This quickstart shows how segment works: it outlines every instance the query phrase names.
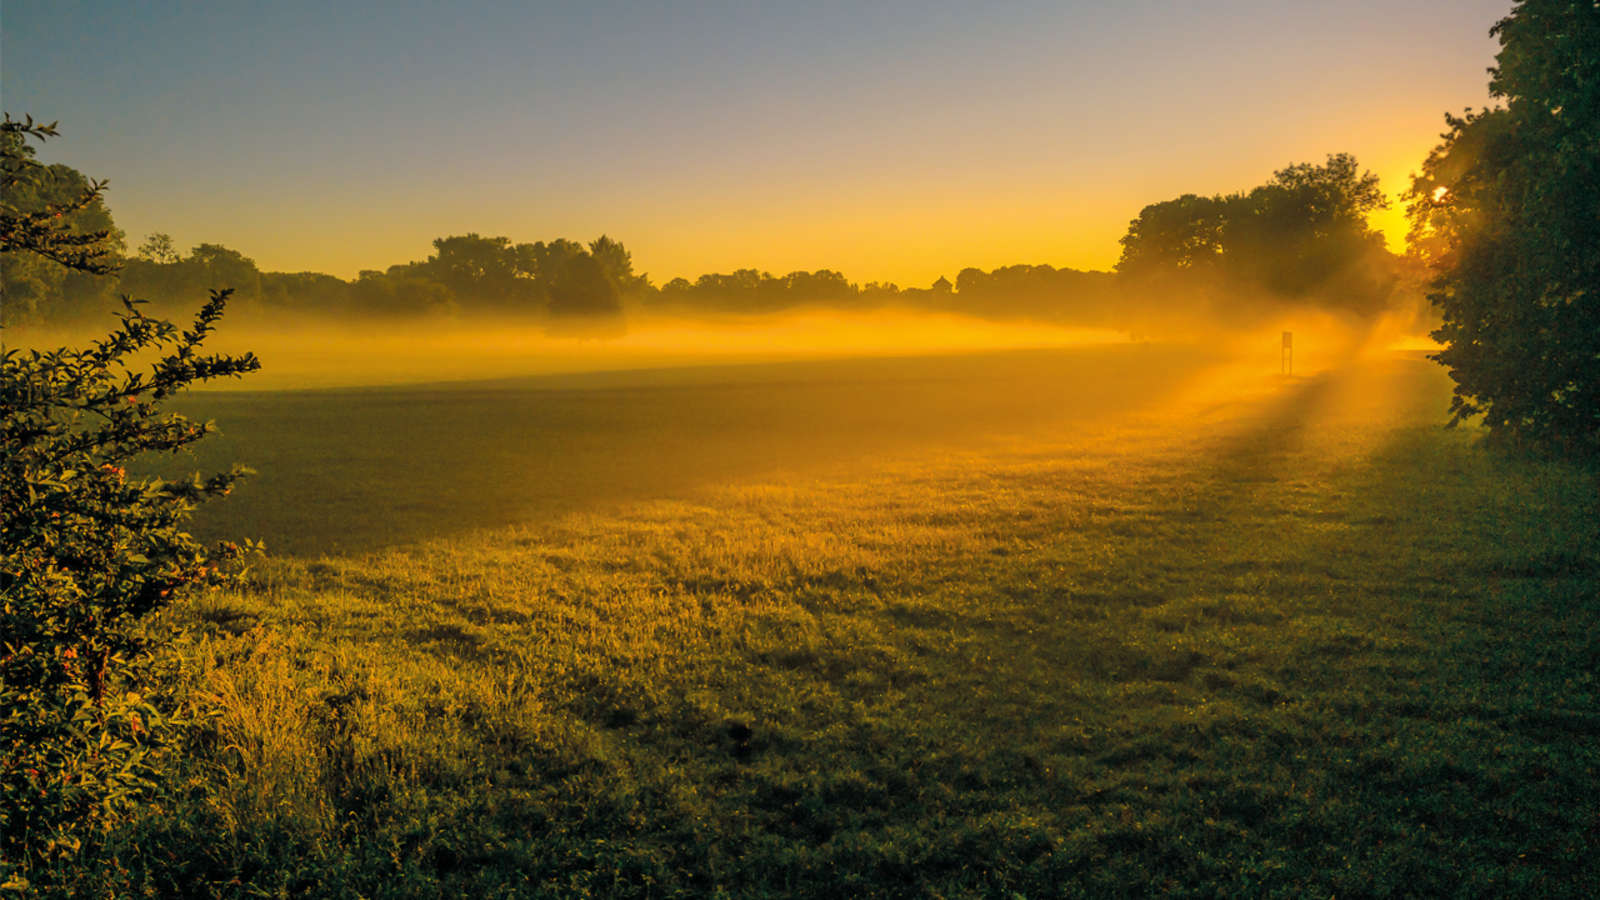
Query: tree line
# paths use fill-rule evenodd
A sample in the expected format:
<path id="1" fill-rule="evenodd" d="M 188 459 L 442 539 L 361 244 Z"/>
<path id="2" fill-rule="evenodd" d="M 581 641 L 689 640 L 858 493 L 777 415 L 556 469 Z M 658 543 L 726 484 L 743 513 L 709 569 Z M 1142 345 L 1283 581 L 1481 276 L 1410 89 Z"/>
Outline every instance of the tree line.
<path id="1" fill-rule="evenodd" d="M 1010 265 L 986 271 L 971 266 L 922 288 L 879 282 L 857 284 L 833 269 L 778 274 L 752 269 L 673 279 L 659 286 L 634 269 L 630 251 L 606 234 L 586 243 L 561 238 L 530 243 L 472 233 L 437 238 L 427 259 L 361 272 L 351 280 L 315 272 L 267 272 L 240 251 L 215 243 L 200 243 L 181 254 L 168 234 L 152 234 L 130 254 L 102 199 L 68 215 L 71 229 L 106 233 L 106 250 L 117 263 L 101 275 L 62 270 L 37 259 L 8 260 L 3 275 L 4 321 L 11 324 L 78 321 L 116 308 L 119 295 L 149 298 L 193 297 L 211 289 L 232 288 L 234 309 L 245 314 L 309 313 L 339 316 L 522 315 L 546 319 L 615 319 L 630 310 L 688 315 L 754 315 L 808 308 L 847 309 L 911 308 L 987 317 L 1152 330 L 1165 318 L 1183 313 L 1256 313 L 1264 303 L 1308 303 L 1367 316 L 1387 307 L 1405 267 L 1366 223 L 1366 214 L 1385 204 L 1374 175 L 1361 172 L 1353 157 L 1340 153 L 1323 165 L 1299 164 L 1280 170 L 1271 182 L 1246 193 L 1212 197 L 1188 195 L 1146 207 L 1130 225 L 1115 272 L 1083 271 L 1046 265 Z M 30 169 L 28 190 L 7 201 L 24 206 L 76 194 L 89 182 L 67 166 Z"/>
<path id="2" fill-rule="evenodd" d="M 1403 265 L 1386 247 L 1383 236 L 1369 224 L 1369 215 L 1389 205 L 1374 174 L 1362 171 L 1354 156 L 1334 153 L 1324 165 L 1294 164 L 1280 170 L 1266 183 L 1246 192 L 1205 197 L 1189 194 L 1145 207 L 1124 234 L 1118 272 L 1141 286 L 1144 293 L 1171 292 L 1197 300 L 1217 313 L 1249 310 L 1258 301 L 1292 301 L 1369 316 L 1389 307 L 1402 284 Z"/>
<path id="3" fill-rule="evenodd" d="M 603 235 L 585 245 L 565 239 L 515 244 L 507 237 L 486 237 L 475 233 L 438 238 L 426 260 L 363 271 L 350 281 L 315 272 L 262 272 L 255 262 L 238 251 L 216 244 L 200 244 L 181 257 L 166 234 L 153 234 L 123 266 L 117 291 L 139 296 L 187 296 L 221 285 L 234 286 L 236 305 L 252 311 L 363 315 L 444 315 L 468 312 L 515 312 L 556 316 L 608 316 L 621 312 L 623 296 L 641 288 L 646 281 L 633 272 L 631 256 L 621 243 Z"/>

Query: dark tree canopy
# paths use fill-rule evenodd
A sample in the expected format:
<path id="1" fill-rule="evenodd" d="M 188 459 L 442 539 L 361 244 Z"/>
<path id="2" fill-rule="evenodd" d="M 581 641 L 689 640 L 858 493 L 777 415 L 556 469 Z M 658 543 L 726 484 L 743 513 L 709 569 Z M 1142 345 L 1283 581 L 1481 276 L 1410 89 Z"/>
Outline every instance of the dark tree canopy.
<path id="1" fill-rule="evenodd" d="M 1489 87 L 1504 107 L 1446 117 L 1449 129 L 1426 161 L 1408 196 L 1413 245 L 1435 274 L 1431 296 L 1444 321 L 1435 336 L 1447 346 L 1435 357 L 1449 368 L 1456 385 L 1452 408 L 1454 421 L 1480 414 L 1495 435 L 1528 446 L 1594 455 L 1600 452 L 1600 7 L 1586 0 L 1523 0 L 1492 30 L 1502 45 Z"/>
<path id="2" fill-rule="evenodd" d="M 215 243 L 201 243 L 181 255 L 169 235 L 154 233 L 141 244 L 134 258 L 124 261 L 117 286 L 123 293 L 160 298 L 192 295 L 225 285 L 233 286 L 233 309 L 266 316 L 284 312 L 338 316 L 524 315 L 533 318 L 619 312 L 623 298 L 653 291 L 647 279 L 633 271 L 631 255 L 621 242 L 603 235 L 587 245 L 567 239 L 515 244 L 510 238 L 472 233 L 435 238 L 432 253 L 426 260 L 393 265 L 383 270 L 363 270 L 352 281 L 321 273 L 261 271 L 255 261 L 237 250 Z"/>
<path id="3" fill-rule="evenodd" d="M 1294 164 L 1275 172 L 1272 180 L 1245 193 L 1206 197 L 1190 194 L 1145 207 L 1123 236 L 1119 273 L 1154 290 L 1187 291 L 1227 310 L 1247 297 L 1301 302 L 1363 314 L 1376 314 L 1388 306 L 1397 281 L 1396 259 L 1386 250 L 1382 236 L 1368 224 L 1368 214 L 1387 205 L 1376 176 L 1361 170 L 1353 155 L 1334 154 L 1322 165 Z"/>
<path id="4" fill-rule="evenodd" d="M 182 302 L 179 298 L 205 295 L 209 291 L 227 288 L 232 291 L 234 309 L 259 311 L 270 280 L 258 267 L 255 261 L 238 251 L 216 243 L 202 243 L 193 247 L 187 256 L 179 256 L 169 237 L 163 234 L 153 234 L 141 246 L 135 256 L 123 262 L 118 287 L 119 292 L 135 296 L 159 298 L 153 306 L 165 313 L 175 313 Z"/>
<path id="5" fill-rule="evenodd" d="M 1146 206 L 1130 224 L 1127 232 L 1121 240 L 1123 252 L 1117 268 L 1121 273 L 1137 275 L 1174 270 L 1210 269 L 1221 261 L 1225 225 L 1229 220 L 1229 204 L 1238 198 L 1208 197 L 1186 194 L 1175 199 Z"/>
<path id="6" fill-rule="evenodd" d="M 614 316 L 622 310 L 617 286 L 599 260 L 587 252 L 568 256 L 551 279 L 548 289 L 550 313 L 559 316 Z"/>
<path id="7" fill-rule="evenodd" d="M 423 266 L 427 274 L 469 305 L 487 307 L 526 307 L 532 304 L 535 293 L 532 282 L 519 271 L 508 237 L 484 237 L 474 232 L 466 235 L 438 238 L 433 243 L 436 251 Z"/>
<path id="8" fill-rule="evenodd" d="M 27 139 L 44 140 L 57 134 L 53 125 L 35 124 L 31 118 L 19 121 L 6 117 L 0 127 L 0 245 L 6 249 L 0 256 L 0 324 L 17 324 L 75 317 L 109 308 L 114 280 L 108 276 L 116 271 L 122 255 L 123 235 L 115 226 L 103 197 L 105 182 L 92 180 L 67 165 L 39 163 Z"/>
<path id="9" fill-rule="evenodd" d="M 602 234 L 588 245 L 589 254 L 596 260 L 610 282 L 622 293 L 641 290 L 649 286 L 646 276 L 634 274 L 631 254 L 620 242 Z"/>

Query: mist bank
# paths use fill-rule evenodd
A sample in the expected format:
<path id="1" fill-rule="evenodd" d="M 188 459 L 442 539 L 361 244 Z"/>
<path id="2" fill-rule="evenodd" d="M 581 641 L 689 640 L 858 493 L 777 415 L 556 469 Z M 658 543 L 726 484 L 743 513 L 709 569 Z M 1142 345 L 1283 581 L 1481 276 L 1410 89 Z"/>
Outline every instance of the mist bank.
<path id="1" fill-rule="evenodd" d="M 245 379 L 210 383 L 196 390 L 281 390 L 476 381 L 546 375 L 737 366 L 756 363 L 837 359 L 949 356 L 1013 351 L 1103 347 L 1133 343 L 1193 348 L 1232 359 L 1263 375 L 1280 369 L 1281 331 L 1295 333 L 1295 373 L 1308 374 L 1367 352 L 1433 347 L 1409 314 L 1361 317 L 1309 306 L 1279 307 L 1273 312 L 1258 311 L 1249 323 L 1212 314 L 1193 297 L 1166 301 L 1158 330 L 1092 327 L 1024 319 L 991 318 L 903 307 L 868 310 L 813 308 L 749 315 L 680 315 L 645 310 L 590 328 L 553 327 L 548 319 L 516 315 L 409 318 L 250 314 L 227 317 L 206 344 L 214 353 L 255 353 L 264 367 Z M 0 335 L 10 349 L 83 346 L 104 335 L 106 322 L 6 328 Z M 1186 304 L 1189 310 L 1181 316 L 1170 311 Z"/>
<path id="2" fill-rule="evenodd" d="M 845 313 L 814 310 L 719 320 L 644 314 L 629 320 L 627 328 L 600 332 L 555 330 L 525 317 L 462 317 L 429 321 L 332 319 L 302 315 L 269 321 L 253 316 L 225 322 L 208 342 L 208 348 L 220 353 L 254 352 L 262 361 L 262 369 L 245 380 L 211 383 L 200 390 L 258 390 L 408 384 L 506 378 L 521 376 L 866 357 L 925 356 L 1019 349 L 1106 345 L 1127 342 L 1127 335 L 1114 330 L 1027 325 L 905 310 Z M 44 347 L 81 344 L 94 336 L 89 329 L 9 329 L 12 345 Z"/>
<path id="3" fill-rule="evenodd" d="M 780 279 L 754 272 L 702 279 L 701 287 L 636 290 L 609 312 L 584 314 L 491 304 L 407 314 L 302 304 L 277 305 L 237 294 L 209 346 L 220 353 L 254 352 L 264 368 L 245 381 L 210 385 L 210 389 L 284 389 L 456 381 L 528 375 L 869 356 L 926 355 L 1091 345 L 1133 341 L 1232 347 L 1242 354 L 1263 354 L 1263 372 L 1277 366 L 1279 331 L 1297 332 L 1300 353 L 1349 352 L 1358 345 L 1427 347 L 1433 321 L 1420 293 L 1396 290 L 1385 308 L 1359 310 L 1338 302 L 1339 294 L 1292 298 L 1224 273 L 1192 271 L 1117 275 L 1060 270 L 1047 266 L 1013 266 L 986 272 L 964 269 L 955 283 L 922 290 L 863 289 L 833 278 Z M 81 345 L 103 335 L 113 319 L 106 311 L 61 322 L 7 327 L 0 335 L 7 347 Z M 184 325 L 194 310 L 187 302 L 145 304 L 139 309 Z"/>

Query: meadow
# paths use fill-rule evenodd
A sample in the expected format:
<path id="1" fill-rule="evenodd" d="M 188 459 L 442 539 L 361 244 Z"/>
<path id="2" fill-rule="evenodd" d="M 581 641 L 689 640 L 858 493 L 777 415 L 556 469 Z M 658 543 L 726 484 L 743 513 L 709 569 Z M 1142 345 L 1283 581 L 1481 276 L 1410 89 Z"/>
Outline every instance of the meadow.
<path id="1" fill-rule="evenodd" d="M 1124 346 L 562 376 L 388 388 L 195 394 L 183 404 L 223 426 L 199 464 L 242 460 L 261 474 L 197 523 L 200 532 L 264 537 L 270 549 L 243 590 L 195 600 L 153 627 L 185 629 L 181 691 L 214 711 L 161 803 L 64 872 L 68 893 L 167 896 L 492 897 L 531 896 L 1587 896 L 1600 881 L 1600 494 L 1593 471 L 1490 453 L 1472 429 L 1442 429 L 1448 379 L 1416 353 L 1330 359 L 1288 379 L 1268 360 L 1178 347 Z"/>

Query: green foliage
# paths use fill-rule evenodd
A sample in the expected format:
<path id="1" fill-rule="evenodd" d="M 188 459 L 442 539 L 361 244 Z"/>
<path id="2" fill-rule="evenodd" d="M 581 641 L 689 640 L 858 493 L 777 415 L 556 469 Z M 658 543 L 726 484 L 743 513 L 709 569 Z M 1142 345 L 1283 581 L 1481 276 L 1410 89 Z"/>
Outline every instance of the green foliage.
<path id="1" fill-rule="evenodd" d="M 208 553 L 181 528 L 197 503 L 228 493 L 244 469 L 181 481 L 130 478 L 126 469 L 148 453 L 176 452 L 200 439 L 212 427 L 160 409 L 165 398 L 195 382 L 242 374 L 260 367 L 254 356 L 203 355 L 198 350 L 224 309 L 227 292 L 216 292 L 187 331 L 141 314 L 131 301 L 113 333 L 84 350 L 7 351 L 0 363 L 0 533 L 0 636 L 0 846 L 6 867 L 25 867 L 31 859 L 73 846 L 86 829 L 151 785 L 150 754 L 179 722 L 137 688 L 145 652 L 139 621 L 188 591 L 221 585 L 244 548 L 227 543 Z M 152 349 L 160 353 L 148 375 L 129 371 L 131 359 Z"/>
<path id="2" fill-rule="evenodd" d="M 127 469 L 149 453 L 176 452 L 198 441 L 211 427 L 161 410 L 164 400 L 195 382 L 247 373 L 260 367 L 254 356 L 207 355 L 198 351 L 224 310 L 228 291 L 215 291 L 187 331 L 145 315 L 128 299 L 113 332 L 85 349 L 7 350 L 0 359 L 0 714 L 0 883 L 16 888 L 32 865 L 77 848 L 83 836 L 153 785 L 156 756 L 184 719 L 145 679 L 144 619 L 186 592 L 230 582 L 225 572 L 244 549 L 229 543 L 208 554 L 181 528 L 198 503 L 228 492 L 244 470 L 182 481 L 130 478 Z M 111 230 L 84 231 L 71 220 L 72 212 L 98 208 L 104 183 L 93 182 L 68 204 L 33 204 L 32 210 L 6 206 L 0 251 L 35 255 L 75 274 L 111 272 L 116 248 Z M 12 139 L 53 135 L 54 129 L 6 119 L 6 184 L 21 183 L 36 164 Z M 155 355 L 149 374 L 134 373 L 133 364 Z"/>
<path id="3" fill-rule="evenodd" d="M 1600 6 L 1578 0 L 1525 0 L 1492 30 L 1502 42 L 1490 87 L 1505 107 L 1445 117 L 1450 129 L 1425 162 L 1408 195 L 1413 244 L 1435 274 L 1431 296 L 1444 321 L 1435 335 L 1447 347 L 1436 356 L 1457 383 L 1451 409 L 1455 421 L 1479 415 L 1498 438 L 1530 447 L 1592 456 L 1600 452 Z"/>
<path id="4" fill-rule="evenodd" d="M 18 122 L 7 115 L 0 125 L 0 249 L 0 325 L 64 319 L 105 309 L 113 281 L 106 277 L 118 269 L 123 239 L 102 199 L 106 182 L 93 180 L 67 166 L 40 164 L 27 140 L 58 136 L 54 125 L 37 124 L 29 117 Z"/>

